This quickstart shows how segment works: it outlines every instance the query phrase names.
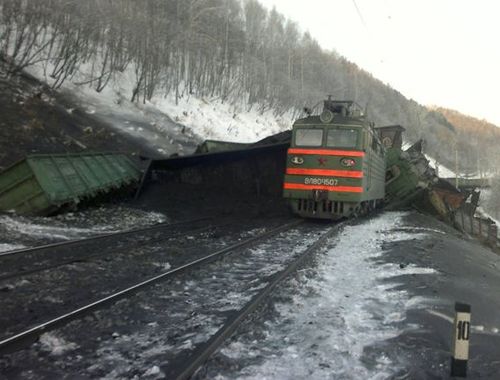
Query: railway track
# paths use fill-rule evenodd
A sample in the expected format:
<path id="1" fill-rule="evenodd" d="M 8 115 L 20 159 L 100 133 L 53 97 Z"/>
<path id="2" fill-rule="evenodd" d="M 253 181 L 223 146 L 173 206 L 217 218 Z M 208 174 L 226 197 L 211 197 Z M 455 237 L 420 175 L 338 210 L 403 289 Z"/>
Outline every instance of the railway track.
<path id="1" fill-rule="evenodd" d="M 104 298 L 122 289 L 127 288 L 170 269 L 179 267 L 204 256 L 207 252 L 220 250 L 231 244 L 248 238 L 250 233 L 256 234 L 264 231 L 261 220 L 247 220 L 243 223 L 241 219 L 228 218 L 217 224 L 204 224 L 204 227 L 190 226 L 190 230 L 183 229 L 183 233 L 172 235 L 170 229 L 167 237 L 162 231 L 157 242 L 153 243 L 149 238 L 148 243 L 134 246 L 128 241 L 118 247 L 112 247 L 114 254 L 104 254 L 98 246 L 89 252 L 83 251 L 85 256 L 90 255 L 94 257 L 83 261 L 77 253 L 75 262 L 70 263 L 75 257 L 71 251 L 67 254 L 49 255 L 50 260 L 42 263 L 54 266 L 51 270 L 30 271 L 33 273 L 19 277 L 15 276 L 0 283 L 0 309 L 4 312 L 0 313 L 0 340 L 27 326 L 36 325 L 97 299 Z M 282 218 L 266 221 L 268 230 L 283 223 Z M 24 269 L 40 267 L 41 262 L 37 261 Z"/>
<path id="2" fill-rule="evenodd" d="M 277 234 L 285 230 L 302 223 L 302 221 L 295 221 L 282 225 L 259 234 L 242 240 L 225 248 L 216 251 L 179 266 L 160 274 L 113 293 L 96 301 L 92 302 L 39 324 L 28 329 L 5 338 L 0 341 L 0 353 L 4 353 L 16 349 L 36 340 L 42 334 L 53 329 L 66 324 L 76 319 L 82 318 L 98 309 L 115 302 L 123 298 L 131 296 L 137 292 L 174 276 L 208 263 L 222 258 L 236 251 L 240 248 L 247 246 Z"/>
<path id="3" fill-rule="evenodd" d="M 331 236 L 336 233 L 339 227 L 327 228 L 302 222 L 293 222 L 241 242 L 150 279 L 113 295 L 11 337 L 0 342 L 0 352 L 8 352 L 35 340 L 46 331 L 62 326 L 58 331 L 59 336 L 63 335 L 67 341 L 76 342 L 82 349 L 70 355 L 89 358 L 87 364 L 75 363 L 75 369 L 65 361 L 58 363 L 67 371 L 70 367 L 77 373 L 84 371 L 84 367 L 92 368 L 91 376 L 103 376 L 121 365 L 114 360 L 118 357 L 129 358 L 134 357 L 133 362 L 146 366 L 159 359 L 150 355 L 158 350 L 155 345 L 162 344 L 167 348 L 161 349 L 162 373 L 169 378 L 188 378 L 237 328 L 272 292 L 279 283 L 297 268 Z M 24 365 L 38 356 L 39 342 L 30 350 L 23 350 L 11 356 L 12 363 L 21 360 Z M 98 326 L 89 327 L 88 318 L 82 318 L 98 309 L 102 308 L 96 321 Z M 132 373 L 114 373 L 119 377 L 141 376 L 141 371 Z M 127 325 L 132 325 L 132 332 L 128 331 L 118 323 L 123 318 Z M 90 329 L 96 333 L 93 337 L 79 333 Z M 101 364 L 90 365 L 97 358 L 102 359 Z M 106 359 L 108 353 L 111 357 L 107 368 Z M 102 309 L 104 305 L 114 303 L 110 308 Z M 109 331 L 109 324 L 118 326 Z M 134 353 L 130 353 L 134 346 L 139 350 Z M 54 367 L 59 365 L 55 359 Z"/>
<path id="4" fill-rule="evenodd" d="M 265 302 L 272 293 L 274 289 L 290 275 L 296 271 L 311 255 L 324 245 L 326 241 L 334 235 L 344 223 L 339 223 L 321 236 L 321 237 L 302 251 L 282 270 L 273 275 L 268 284 L 256 294 L 239 310 L 231 316 L 217 332 L 210 337 L 210 339 L 198 347 L 186 358 L 182 358 L 180 365 L 176 368 L 171 368 L 171 371 L 166 374 L 168 378 L 179 380 L 183 380 L 191 378 L 210 357 L 213 353 L 217 351 L 248 317 L 257 310 L 259 306 Z"/>

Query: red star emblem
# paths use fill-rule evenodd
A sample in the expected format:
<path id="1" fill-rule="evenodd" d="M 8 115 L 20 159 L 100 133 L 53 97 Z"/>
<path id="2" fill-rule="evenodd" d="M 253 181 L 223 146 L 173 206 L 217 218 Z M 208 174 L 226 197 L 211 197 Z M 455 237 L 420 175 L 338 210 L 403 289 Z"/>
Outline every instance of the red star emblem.
<path id="1" fill-rule="evenodd" d="M 318 158 L 318 162 L 320 166 L 325 166 L 325 164 L 327 161 L 327 159 L 320 157 L 322 158 Z"/>

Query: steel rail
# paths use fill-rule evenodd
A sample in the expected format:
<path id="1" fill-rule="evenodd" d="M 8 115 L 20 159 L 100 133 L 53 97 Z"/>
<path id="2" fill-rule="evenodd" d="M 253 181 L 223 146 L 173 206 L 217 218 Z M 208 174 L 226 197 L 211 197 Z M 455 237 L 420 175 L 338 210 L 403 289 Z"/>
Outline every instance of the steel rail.
<path id="1" fill-rule="evenodd" d="M 254 237 L 245 240 L 178 267 L 122 290 L 72 311 L 0 341 L 0 354 L 11 352 L 35 341 L 41 334 L 80 318 L 95 310 L 112 302 L 115 302 L 140 290 L 167 278 L 175 274 L 179 274 L 189 269 L 195 268 L 201 264 L 212 262 L 229 253 L 238 249 L 267 238 L 294 227 L 304 222 L 304 220 L 297 220 L 280 226 Z"/>
<path id="2" fill-rule="evenodd" d="M 94 253 L 75 257 L 64 261 L 60 261 L 55 264 L 41 266 L 36 268 L 18 271 L 13 273 L 8 273 L 0 276 L 0 282 L 24 276 L 41 272 L 52 269 L 55 269 L 64 266 L 87 261 L 92 259 L 106 257 L 112 254 L 130 254 L 131 252 L 123 250 L 126 248 L 113 248 L 110 250 L 106 250 L 106 252 Z M 179 233 L 138 243 L 134 243 L 134 248 L 155 244 L 162 241 L 173 238 L 177 238 L 184 236 L 188 233 L 196 233 L 220 227 L 226 226 L 230 223 L 225 222 L 219 224 L 206 226 L 191 230 L 186 233 Z"/>
<path id="3" fill-rule="evenodd" d="M 102 234 L 86 238 L 79 239 L 75 239 L 59 242 L 42 245 L 33 247 L 25 248 L 3 252 L 0 253 L 0 258 L 13 255 L 20 254 L 36 253 L 51 248 L 56 248 L 64 246 L 68 246 L 78 244 L 83 244 L 108 238 L 113 237 L 132 235 L 138 233 L 152 231 L 159 229 L 163 229 L 170 228 L 190 223 L 193 223 L 213 219 L 209 217 L 201 218 L 173 223 L 160 223 L 149 227 L 132 229 L 116 232 Z"/>
<path id="4" fill-rule="evenodd" d="M 338 232 L 340 228 L 344 226 L 347 222 L 342 222 L 337 224 L 324 234 L 315 242 L 307 248 L 283 270 L 273 275 L 272 280 L 241 309 L 233 316 L 206 342 L 201 346 L 195 350 L 191 356 L 181 369 L 166 375 L 170 379 L 181 380 L 188 379 L 208 360 L 213 353 L 217 351 L 251 313 L 255 311 L 269 296 L 276 287 L 306 261 L 312 253 L 316 252 L 328 239 Z"/>

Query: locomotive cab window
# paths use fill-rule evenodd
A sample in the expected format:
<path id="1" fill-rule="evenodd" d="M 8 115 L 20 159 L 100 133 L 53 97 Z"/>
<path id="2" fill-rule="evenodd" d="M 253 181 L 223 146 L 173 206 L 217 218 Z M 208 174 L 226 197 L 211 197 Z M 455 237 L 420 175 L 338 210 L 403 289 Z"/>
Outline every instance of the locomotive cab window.
<path id="1" fill-rule="evenodd" d="M 322 146 L 323 136 L 323 129 L 297 129 L 295 135 L 295 145 L 297 146 L 314 147 L 318 147 Z"/>
<path id="2" fill-rule="evenodd" d="M 359 132 L 357 129 L 329 129 L 327 136 L 327 147 L 346 148 L 353 148 L 357 147 L 358 138 Z"/>

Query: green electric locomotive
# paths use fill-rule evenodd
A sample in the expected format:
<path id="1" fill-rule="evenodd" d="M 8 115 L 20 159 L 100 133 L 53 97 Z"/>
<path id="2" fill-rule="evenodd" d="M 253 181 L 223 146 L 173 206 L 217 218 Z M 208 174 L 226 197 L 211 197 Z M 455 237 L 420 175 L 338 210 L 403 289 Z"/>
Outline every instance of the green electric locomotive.
<path id="1" fill-rule="evenodd" d="M 289 201 L 293 212 L 303 217 L 330 219 L 337 219 L 366 213 L 373 209 L 383 201 L 385 189 L 385 175 L 386 169 L 385 150 L 374 128 L 374 124 L 366 119 L 360 106 L 353 101 L 334 101 L 329 97 L 324 102 L 323 112 L 319 115 L 313 115 L 310 111 L 307 117 L 297 120 L 293 126 L 291 146 L 288 151 L 283 193 Z"/>

